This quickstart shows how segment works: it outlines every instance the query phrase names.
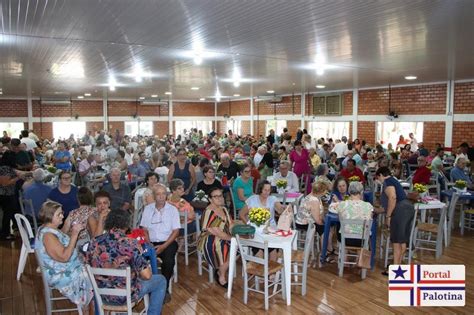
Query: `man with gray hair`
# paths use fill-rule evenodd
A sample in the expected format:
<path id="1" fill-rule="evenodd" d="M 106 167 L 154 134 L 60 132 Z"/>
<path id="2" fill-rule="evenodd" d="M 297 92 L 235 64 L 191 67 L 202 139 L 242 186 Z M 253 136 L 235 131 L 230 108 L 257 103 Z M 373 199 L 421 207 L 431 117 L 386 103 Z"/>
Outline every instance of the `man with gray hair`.
<path id="1" fill-rule="evenodd" d="M 131 192 L 130 187 L 126 184 L 121 182 L 121 173 L 120 169 L 116 168 L 112 168 L 110 172 L 110 183 L 104 185 L 102 190 L 107 192 L 110 195 L 111 205 L 110 209 L 115 210 L 120 209 L 125 210 L 129 210 L 131 206 Z"/>
<path id="2" fill-rule="evenodd" d="M 254 157 L 254 163 L 255 167 L 258 167 L 264 156 L 267 150 L 266 146 L 265 145 L 261 145 L 260 147 L 259 145 L 257 152 Z"/>
<path id="3" fill-rule="evenodd" d="M 297 177 L 295 173 L 291 171 L 290 170 L 291 166 L 289 161 L 284 160 L 280 162 L 279 168 L 279 172 L 275 173 L 273 176 L 272 182 L 272 186 L 276 186 L 277 181 L 282 179 L 287 181 L 287 186 L 285 190 L 285 191 L 290 192 L 299 192 L 299 182 Z"/>
<path id="4" fill-rule="evenodd" d="M 451 169 L 450 173 L 451 181 L 456 182 L 454 181 L 461 180 L 462 180 L 466 182 L 469 188 L 472 187 L 472 181 L 469 177 L 465 172 L 465 168 L 467 163 L 465 157 L 461 157 L 456 160 L 456 162 L 455 166 Z"/>
<path id="5" fill-rule="evenodd" d="M 33 171 L 33 183 L 26 188 L 24 190 L 23 194 L 23 198 L 27 200 L 31 200 L 32 202 L 33 209 L 24 209 L 28 213 L 33 213 L 38 218 L 39 211 L 43 203 L 47 200 L 48 196 L 52 189 L 51 187 L 43 183 L 46 177 L 46 172 L 42 169 L 39 168 Z"/>
<path id="6" fill-rule="evenodd" d="M 232 179 L 236 179 L 239 173 L 239 167 L 237 163 L 233 161 L 230 160 L 230 156 L 226 153 L 222 153 L 220 156 L 220 160 L 221 164 L 219 166 L 217 170 L 217 172 L 221 172 L 226 176 L 228 180 Z"/>

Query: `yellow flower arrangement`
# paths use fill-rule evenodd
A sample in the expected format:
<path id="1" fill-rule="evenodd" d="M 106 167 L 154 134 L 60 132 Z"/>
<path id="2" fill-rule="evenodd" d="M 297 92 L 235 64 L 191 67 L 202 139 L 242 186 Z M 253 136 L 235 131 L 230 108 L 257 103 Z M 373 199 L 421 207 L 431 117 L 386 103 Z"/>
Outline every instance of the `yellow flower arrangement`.
<path id="1" fill-rule="evenodd" d="M 359 182 L 360 180 L 359 176 L 352 176 L 350 177 L 349 177 L 348 181 L 351 182 Z"/>
<path id="2" fill-rule="evenodd" d="M 427 188 L 425 185 L 417 183 L 418 184 L 414 184 L 413 189 L 415 191 L 419 193 L 422 193 L 427 192 L 428 189 Z"/>
<path id="3" fill-rule="evenodd" d="M 270 219 L 270 212 L 268 209 L 259 207 L 257 208 L 251 208 L 249 211 L 249 221 L 257 226 L 259 226 L 263 224 Z"/>
<path id="4" fill-rule="evenodd" d="M 463 189 L 467 187 L 467 182 L 463 180 L 456 180 L 455 184 L 454 186 L 459 189 Z"/>
<path id="5" fill-rule="evenodd" d="M 277 188 L 286 188 L 288 183 L 286 179 L 278 179 L 275 183 Z"/>

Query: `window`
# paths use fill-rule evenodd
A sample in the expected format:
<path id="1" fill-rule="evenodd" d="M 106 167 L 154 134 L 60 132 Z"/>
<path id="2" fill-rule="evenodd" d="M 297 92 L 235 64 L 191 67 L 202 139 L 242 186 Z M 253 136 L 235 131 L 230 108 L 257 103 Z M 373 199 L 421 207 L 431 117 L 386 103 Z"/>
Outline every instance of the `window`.
<path id="1" fill-rule="evenodd" d="M 387 147 L 390 142 L 395 150 L 401 134 L 405 139 L 405 140 L 409 139 L 409 133 L 414 133 L 415 139 L 419 142 L 423 142 L 423 122 L 377 122 L 377 128 L 376 141 L 386 147 Z"/>
<path id="2" fill-rule="evenodd" d="M 349 131 L 350 126 L 350 122 L 316 122 L 308 122 L 308 132 L 312 138 L 316 139 L 323 138 L 327 139 L 330 138 L 337 139 L 341 139 L 343 135 L 349 138 L 350 130 Z"/>
<path id="3" fill-rule="evenodd" d="M 81 138 L 85 135 L 86 131 L 86 122 L 72 121 L 67 121 L 63 122 L 53 122 L 53 137 L 56 139 L 66 139 L 73 135 L 74 139 Z"/>
<path id="4" fill-rule="evenodd" d="M 189 134 L 190 129 L 195 128 L 199 131 L 200 130 L 202 131 L 204 135 L 209 134 L 212 130 L 212 121 L 176 121 L 175 124 L 175 135 L 177 135 L 184 134 L 184 130 L 186 130 L 186 133 Z"/>
<path id="5" fill-rule="evenodd" d="M 286 120 L 268 120 L 266 124 L 266 135 L 268 135 L 270 130 L 272 129 L 275 131 L 275 135 L 280 135 L 283 133 L 283 129 L 287 127 L 287 123 Z"/>
<path id="6" fill-rule="evenodd" d="M 12 138 L 19 138 L 21 131 L 25 129 L 24 127 L 24 123 L 18 122 L 9 122 L 5 123 L 0 123 L 0 131 L 2 132 L 1 137 L 3 137 L 3 131 L 6 131 L 9 137 Z"/>
<path id="7" fill-rule="evenodd" d="M 232 130 L 233 133 L 237 135 L 241 135 L 241 121 L 239 120 L 229 119 L 231 120 L 227 120 L 226 125 L 226 132 L 227 134 L 228 130 Z"/>
<path id="8" fill-rule="evenodd" d="M 133 136 L 140 135 L 145 136 L 149 136 L 153 135 L 153 122 L 151 121 L 127 121 L 129 122 L 125 122 L 125 134 L 128 135 Z"/>

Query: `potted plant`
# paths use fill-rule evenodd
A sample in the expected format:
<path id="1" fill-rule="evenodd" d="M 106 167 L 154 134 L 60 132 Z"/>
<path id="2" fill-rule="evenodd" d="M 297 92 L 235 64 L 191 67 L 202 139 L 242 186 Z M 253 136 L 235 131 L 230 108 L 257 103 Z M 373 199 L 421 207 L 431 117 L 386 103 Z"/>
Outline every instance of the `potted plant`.
<path id="1" fill-rule="evenodd" d="M 414 184 L 413 189 L 414 191 L 418 193 L 421 198 L 425 197 L 428 193 L 428 189 L 425 185 L 417 183 L 418 184 Z"/>
<path id="2" fill-rule="evenodd" d="M 359 176 L 354 176 L 356 175 L 349 177 L 348 181 L 351 182 L 360 182 L 360 180 Z"/>
<path id="3" fill-rule="evenodd" d="M 454 189 L 458 191 L 459 192 L 466 192 L 467 190 L 467 182 L 463 180 L 457 180 L 454 185 Z"/>
<path id="4" fill-rule="evenodd" d="M 284 194 L 288 183 L 286 179 L 279 179 L 275 182 L 277 189 L 277 190 L 279 194 Z"/>
<path id="5" fill-rule="evenodd" d="M 251 208 L 249 211 L 249 216 L 248 214 L 250 225 L 251 225 L 255 226 L 257 232 L 263 232 L 264 227 L 266 222 L 269 221 L 270 217 L 270 212 L 268 209 L 260 207 L 254 207 L 256 208 Z"/>

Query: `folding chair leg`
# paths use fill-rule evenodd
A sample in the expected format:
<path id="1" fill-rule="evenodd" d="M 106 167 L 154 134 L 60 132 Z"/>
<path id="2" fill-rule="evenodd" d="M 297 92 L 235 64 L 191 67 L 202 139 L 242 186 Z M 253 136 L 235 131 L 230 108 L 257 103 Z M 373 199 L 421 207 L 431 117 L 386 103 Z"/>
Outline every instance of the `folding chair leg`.
<path id="1" fill-rule="evenodd" d="M 247 304 L 248 300 L 248 276 L 246 273 L 244 276 L 244 304 Z"/>
<path id="2" fill-rule="evenodd" d="M 19 262 L 18 264 L 17 275 L 17 281 L 19 281 L 22 273 L 23 273 L 26 263 L 28 255 L 28 253 L 26 247 L 23 245 L 22 245 Z"/>

